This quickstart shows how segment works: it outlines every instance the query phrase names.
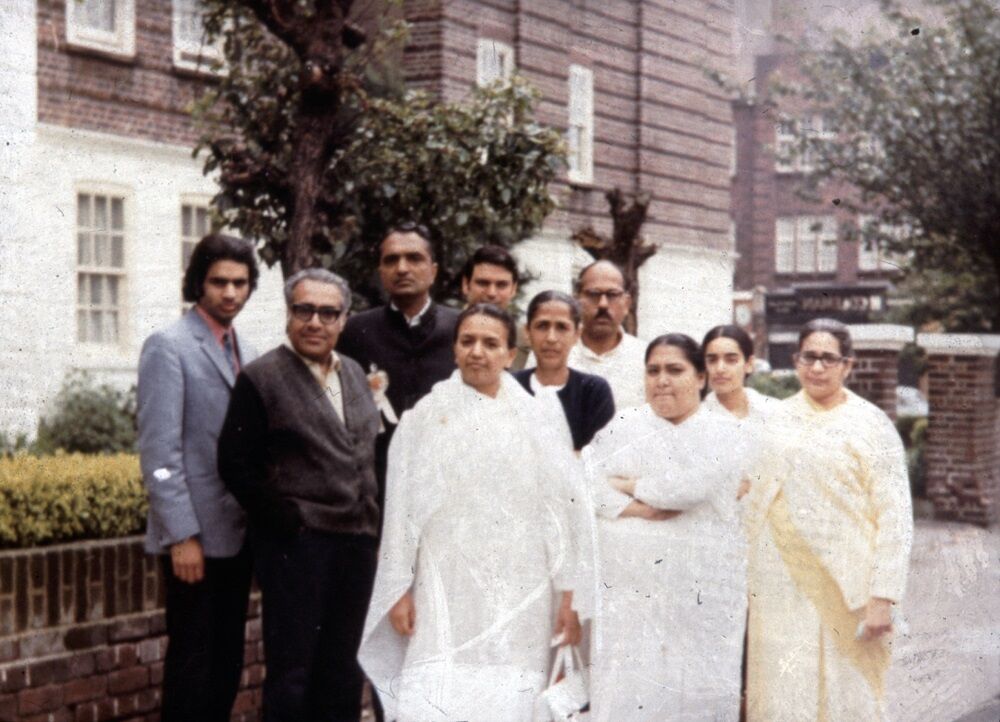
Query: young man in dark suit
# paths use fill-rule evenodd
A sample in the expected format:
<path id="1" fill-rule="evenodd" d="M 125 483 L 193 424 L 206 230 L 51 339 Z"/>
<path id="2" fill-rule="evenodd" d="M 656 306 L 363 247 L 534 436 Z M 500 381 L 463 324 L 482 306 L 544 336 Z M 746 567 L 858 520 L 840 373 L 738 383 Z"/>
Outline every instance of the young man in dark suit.
<path id="1" fill-rule="evenodd" d="M 252 246 L 241 239 L 215 234 L 202 238 L 193 251 L 183 282 L 183 299 L 195 304 L 180 320 L 150 336 L 143 345 L 138 372 L 138 443 L 144 482 L 150 496 L 145 550 L 161 556 L 166 590 L 167 647 L 162 692 L 162 719 L 166 722 L 195 720 L 228 721 L 242 671 L 245 621 L 252 568 L 244 543 L 245 518 L 238 503 L 225 489 L 217 471 L 216 444 L 239 368 L 255 359 L 257 352 L 237 335 L 232 324 L 255 287 L 258 273 Z"/>

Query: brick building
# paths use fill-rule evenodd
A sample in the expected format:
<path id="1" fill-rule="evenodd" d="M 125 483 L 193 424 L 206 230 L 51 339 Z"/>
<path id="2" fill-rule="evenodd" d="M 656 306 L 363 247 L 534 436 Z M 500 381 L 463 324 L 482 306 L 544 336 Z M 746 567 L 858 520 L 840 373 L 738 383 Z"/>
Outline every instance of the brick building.
<path id="1" fill-rule="evenodd" d="M 199 0 L 16 0 L 0 4 L 0 31 L 5 51 L 0 59 L 0 200 L 0 328 L 4 339 L 0 349 L 0 431 L 33 433 L 39 417 L 69 370 L 82 369 L 124 386 L 132 384 L 142 339 L 181 313 L 180 279 L 187 249 L 206 230 L 206 207 L 216 188 L 190 154 L 197 134 L 186 111 L 211 76 L 197 59 L 214 51 L 201 45 Z M 518 247 L 522 263 L 539 277 L 537 286 L 566 288 L 586 257 L 569 239 L 571 232 L 591 222 L 602 232 L 610 228 L 603 193 L 613 185 L 654 195 L 645 235 L 661 249 L 643 268 L 639 332 L 647 336 L 673 329 L 697 334 L 731 315 L 733 258 L 729 215 L 732 120 L 730 103 L 703 70 L 728 67 L 733 11 L 731 0 L 480 1 L 409 0 L 404 8 L 414 27 L 404 59 L 408 81 L 454 100 L 474 86 L 517 70 L 542 89 L 540 120 L 566 130 L 572 157 L 570 173 L 555 188 L 562 204 L 539 234 Z M 284 332 L 279 273 L 268 272 L 238 324 L 262 349 L 277 342 Z"/>
<path id="2" fill-rule="evenodd" d="M 864 31 L 878 24 L 877 2 L 852 0 L 832 12 L 830 5 L 782 1 L 742 2 L 740 6 L 744 45 L 736 64 L 745 96 L 733 104 L 737 158 L 732 187 L 732 208 L 737 254 L 734 283 L 737 296 L 749 301 L 755 293 L 764 318 L 758 318 L 758 350 L 777 366 L 788 367 L 794 343 L 794 328 L 801 321 L 824 314 L 853 324 L 875 321 L 887 309 L 892 282 L 900 275 L 901 260 L 857 240 L 858 232 L 874 219 L 845 210 L 841 201 L 852 191 L 828 185 L 820 189 L 819 201 L 806 200 L 799 194 L 804 176 L 810 172 L 809 157 L 798 157 L 790 151 L 798 134 L 833 135 L 838 132 L 829 119 L 805 106 L 793 106 L 786 100 L 776 109 L 764 101 L 775 100 L 769 91 L 776 80 L 799 81 L 798 58 L 775 38 L 780 35 L 813 38 L 818 45 L 832 28 L 850 33 Z M 749 313 L 740 319 L 749 324 Z"/>

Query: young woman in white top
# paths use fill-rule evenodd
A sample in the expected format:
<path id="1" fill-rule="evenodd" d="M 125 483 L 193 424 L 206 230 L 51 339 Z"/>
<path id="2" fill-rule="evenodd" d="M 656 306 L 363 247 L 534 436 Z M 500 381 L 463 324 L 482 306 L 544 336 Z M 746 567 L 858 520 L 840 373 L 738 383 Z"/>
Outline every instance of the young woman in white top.
<path id="1" fill-rule="evenodd" d="M 710 392 L 703 402 L 706 409 L 715 413 L 727 413 L 741 420 L 762 421 L 772 414 L 779 401 L 745 386 L 746 379 L 752 371 L 754 364 L 753 343 L 748 333 L 736 325 L 721 325 L 713 328 L 706 334 L 702 344 Z"/>

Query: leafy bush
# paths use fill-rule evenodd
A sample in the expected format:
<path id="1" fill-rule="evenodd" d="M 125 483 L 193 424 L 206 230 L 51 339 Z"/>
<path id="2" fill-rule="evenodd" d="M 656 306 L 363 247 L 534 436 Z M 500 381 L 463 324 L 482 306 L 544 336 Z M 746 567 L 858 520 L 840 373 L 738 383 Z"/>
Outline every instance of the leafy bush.
<path id="1" fill-rule="evenodd" d="M 916 498 L 924 498 L 926 494 L 926 468 L 924 454 L 926 434 L 928 423 L 927 417 L 921 416 L 900 416 L 895 423 L 906 449 L 907 462 L 912 496 Z"/>
<path id="2" fill-rule="evenodd" d="M 35 546 L 82 539 L 111 538 L 136 533 L 144 528 L 147 503 L 137 456 L 124 454 L 91 456 L 79 454 L 39 457 L 24 454 L 0 459 L 0 548 Z"/>
<path id="3" fill-rule="evenodd" d="M 126 393 L 105 384 L 96 387 L 92 378 L 84 373 L 74 373 L 67 377 L 56 399 L 55 411 L 39 423 L 38 436 L 34 450 L 40 453 L 53 453 L 58 450 L 70 453 L 108 453 L 131 452 L 135 450 L 136 433 L 134 388 Z"/>
<path id="4" fill-rule="evenodd" d="M 780 399 L 788 398 L 800 390 L 801 385 L 796 375 L 785 373 L 753 373 L 747 380 L 747 385 L 762 394 Z"/>

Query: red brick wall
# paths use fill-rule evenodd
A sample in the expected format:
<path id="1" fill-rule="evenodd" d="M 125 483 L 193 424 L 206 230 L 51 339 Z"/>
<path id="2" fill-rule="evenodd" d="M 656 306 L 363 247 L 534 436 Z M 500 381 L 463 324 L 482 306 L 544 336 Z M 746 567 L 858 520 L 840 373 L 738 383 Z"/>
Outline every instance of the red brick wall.
<path id="1" fill-rule="evenodd" d="M 610 229 L 604 192 L 616 185 L 629 192 L 640 188 L 654 195 L 644 232 L 649 239 L 728 250 L 729 246 L 729 175 L 731 140 L 731 110 L 727 98 L 704 73 L 706 67 L 726 67 L 730 62 L 731 2 L 702 0 L 582 3 L 577 0 L 456 0 L 452 2 L 409 0 L 405 11 L 413 26 L 406 58 L 408 80 L 451 100 L 464 97 L 475 83 L 475 55 L 477 38 L 494 38 L 514 47 L 518 71 L 543 91 L 538 120 L 564 130 L 567 122 L 568 67 L 575 62 L 594 70 L 595 109 L 594 184 L 571 187 L 563 181 L 555 189 L 563 206 L 549 219 L 552 225 L 574 229 L 591 223 L 604 233 Z"/>
<path id="2" fill-rule="evenodd" d="M 890 350 L 870 350 L 860 349 L 855 352 L 856 358 L 854 367 L 847 381 L 849 388 L 881 409 L 894 420 L 896 419 L 896 387 L 898 383 L 898 374 L 899 352 Z"/>
<path id="3" fill-rule="evenodd" d="M 136 52 L 134 60 L 120 60 L 99 56 L 90 51 L 67 47 L 65 27 L 65 0 L 38 0 L 38 117 L 40 122 L 193 147 L 197 135 L 188 113 L 189 106 L 201 93 L 206 81 L 173 68 L 171 3 L 159 0 L 136 0 Z"/>
<path id="4" fill-rule="evenodd" d="M 157 561 L 143 553 L 140 537 L 79 543 L 37 549 L 0 552 L 0 722 L 135 720 L 157 720 L 166 644 L 162 581 Z M 260 703 L 260 688 L 264 674 L 258 595 L 251 599 L 242 683 L 234 708 L 233 720 L 257 720 Z"/>
<path id="5" fill-rule="evenodd" d="M 999 360 L 997 356 L 932 354 L 928 355 L 929 399 L 930 411 L 925 454 L 927 469 L 927 495 L 934 503 L 937 515 L 943 518 L 986 524 L 1000 519 L 1000 403 L 994 387 Z"/>

